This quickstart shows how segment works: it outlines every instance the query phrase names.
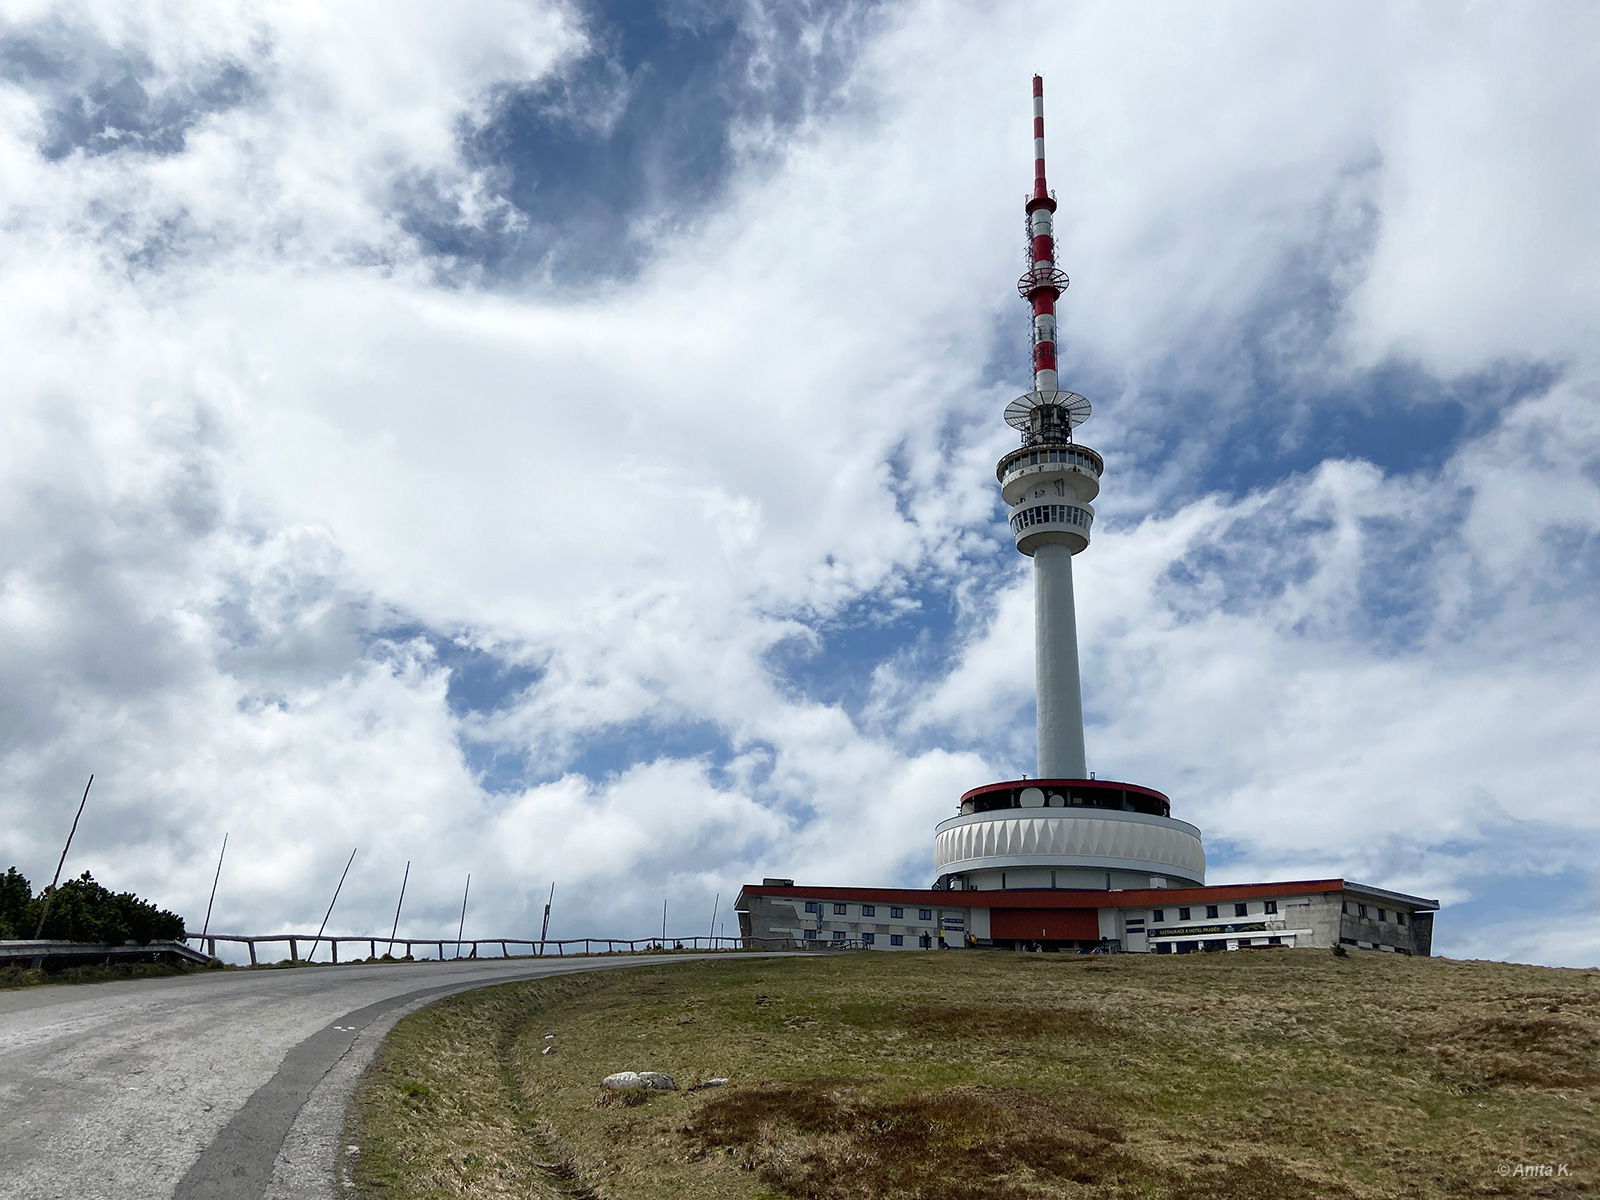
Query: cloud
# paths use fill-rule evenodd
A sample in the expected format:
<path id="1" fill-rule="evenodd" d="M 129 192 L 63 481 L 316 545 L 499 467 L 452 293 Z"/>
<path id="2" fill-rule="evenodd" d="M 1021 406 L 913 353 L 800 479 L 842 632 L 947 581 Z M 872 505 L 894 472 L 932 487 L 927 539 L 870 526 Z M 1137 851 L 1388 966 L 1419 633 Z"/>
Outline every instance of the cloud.
<path id="1" fill-rule="evenodd" d="M 1442 895 L 1466 914 L 1546 880 L 1577 905 L 1591 848 L 1596 647 L 1586 611 L 1598 561 L 1593 336 L 1582 104 L 1595 66 L 1566 9 L 1518 22 L 1393 11 L 975 9 L 933 3 L 855 11 L 730 4 L 633 25 L 572 5 L 249 7 L 199 23 L 159 6 L 57 5 L 16 12 L 4 34 L 0 167 L 8 379 L 0 452 L 1 853 L 43 875 L 83 775 L 100 772 L 74 861 L 197 914 L 223 830 L 232 836 L 214 927 L 303 930 L 319 919 L 350 846 L 361 847 L 332 925 L 378 930 L 412 861 L 411 932 L 446 932 L 469 870 L 480 933 L 528 931 L 555 879 L 557 933 L 648 933 L 663 895 L 688 913 L 766 873 L 826 882 L 928 883 L 932 827 L 965 788 L 1031 767 L 1031 585 L 998 514 L 992 467 L 1013 436 L 997 419 L 1025 373 L 1024 309 L 1014 297 L 1029 73 L 1044 68 L 1068 292 L 1065 368 L 1098 409 L 1083 434 L 1109 461 L 1094 548 L 1077 561 L 1091 760 L 1163 791 L 1208 834 L 1216 878 L 1335 873 Z M 1455 926 L 1446 912 L 1439 945 L 1574 960 L 1530 931 L 1538 915 Z"/>

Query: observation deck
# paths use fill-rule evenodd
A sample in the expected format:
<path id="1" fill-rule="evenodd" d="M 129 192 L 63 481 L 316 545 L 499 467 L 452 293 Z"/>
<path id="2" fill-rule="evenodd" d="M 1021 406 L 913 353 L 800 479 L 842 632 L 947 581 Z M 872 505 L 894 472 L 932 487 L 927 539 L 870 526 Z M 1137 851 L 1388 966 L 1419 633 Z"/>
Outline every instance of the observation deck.
<path id="1" fill-rule="evenodd" d="M 943 884 L 959 890 L 1038 888 L 1115 888 L 1204 885 L 1205 859 L 1199 828 L 1170 817 L 1170 800 L 1159 791 L 1125 783 L 1076 779 L 1006 781 L 974 789 L 961 798 L 961 813 L 936 825 L 935 866 Z"/>

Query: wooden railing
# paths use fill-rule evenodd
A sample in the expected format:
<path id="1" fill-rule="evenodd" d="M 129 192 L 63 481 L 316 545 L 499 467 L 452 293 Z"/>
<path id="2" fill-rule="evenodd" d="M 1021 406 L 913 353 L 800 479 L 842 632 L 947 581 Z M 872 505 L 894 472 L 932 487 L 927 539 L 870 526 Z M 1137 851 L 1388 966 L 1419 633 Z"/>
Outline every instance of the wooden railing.
<path id="1" fill-rule="evenodd" d="M 415 958 L 414 947 L 435 948 L 438 960 L 446 960 L 445 947 L 453 947 L 452 959 L 474 959 L 482 957 L 560 957 L 623 953 L 663 953 L 676 951 L 861 949 L 864 943 L 780 938 L 729 937 L 649 938 L 641 939 L 581 938 L 540 940 L 514 939 L 429 939 L 293 934 L 259 935 L 189 935 L 188 942 L 204 942 L 207 954 L 215 959 L 217 942 L 247 945 L 251 965 L 259 965 L 257 945 L 288 944 L 290 962 L 301 962 L 300 945 L 312 943 L 304 961 L 311 962 L 322 942 L 328 944 L 331 963 L 339 963 L 339 945 L 367 947 L 367 959 L 379 959 L 378 945 L 386 947 L 384 954 L 394 958 L 394 947 L 404 946 L 404 957 Z M 499 954 L 480 954 L 480 947 L 499 948 Z M 527 948 L 522 954 L 512 955 L 511 947 Z"/>

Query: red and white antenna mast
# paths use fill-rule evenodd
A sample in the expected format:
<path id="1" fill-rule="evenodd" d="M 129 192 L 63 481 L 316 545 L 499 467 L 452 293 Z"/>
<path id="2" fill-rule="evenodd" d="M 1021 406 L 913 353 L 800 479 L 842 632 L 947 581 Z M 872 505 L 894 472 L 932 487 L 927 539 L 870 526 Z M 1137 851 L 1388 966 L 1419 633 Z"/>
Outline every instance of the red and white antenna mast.
<path id="1" fill-rule="evenodd" d="M 1057 366 L 1056 300 L 1069 284 L 1069 276 L 1056 266 L 1053 224 L 1057 203 L 1047 184 L 1045 154 L 1042 75 L 1033 76 L 1034 188 L 1025 205 L 1028 239 L 1028 268 L 1018 282 L 1018 291 L 1032 308 L 1033 390 L 1007 407 L 1006 420 L 1024 433 L 1025 441 L 1044 436 L 1070 438 L 1070 430 L 1090 416 L 1089 402 L 1077 394 L 1060 390 Z"/>

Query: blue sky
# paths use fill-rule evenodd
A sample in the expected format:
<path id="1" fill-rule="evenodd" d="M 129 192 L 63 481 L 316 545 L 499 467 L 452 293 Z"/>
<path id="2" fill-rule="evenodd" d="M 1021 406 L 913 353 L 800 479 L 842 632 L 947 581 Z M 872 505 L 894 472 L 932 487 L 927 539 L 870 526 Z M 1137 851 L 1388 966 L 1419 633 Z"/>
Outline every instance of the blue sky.
<path id="1" fill-rule="evenodd" d="M 258 931 L 309 926 L 350 850 L 361 847 L 333 924 L 365 931 L 389 908 L 406 860 L 415 934 L 446 927 L 468 870 L 481 934 L 525 933 L 555 880 L 559 934 L 647 931 L 665 895 L 691 932 L 748 879 L 927 884 L 934 824 L 969 786 L 1033 769 L 1031 584 L 1005 530 L 992 465 L 1013 440 L 999 413 L 1027 383 L 1027 310 L 1016 298 L 1032 72 L 1043 71 L 1061 258 L 1074 283 L 1061 304 L 1063 379 L 1096 405 L 1082 436 L 1109 464 L 1092 549 L 1077 562 L 1090 766 L 1162 789 L 1207 836 L 1213 881 L 1340 875 L 1445 900 L 1444 953 L 1595 964 L 1600 684 L 1600 422 L 1595 419 L 1599 153 L 1585 114 L 1599 75 L 1593 10 L 1268 9 L 1261 6 L 574 4 L 493 1 L 306 10 L 244 4 L 195 22 L 156 5 L 14 5 L 0 27 L 0 264 L 8 372 L 0 477 L 0 858 L 46 876 L 84 776 L 98 773 L 73 865 L 198 912 L 224 831 L 231 847 L 213 923 Z"/>

